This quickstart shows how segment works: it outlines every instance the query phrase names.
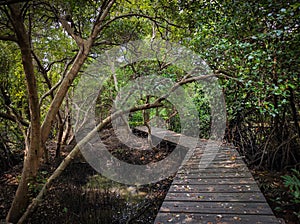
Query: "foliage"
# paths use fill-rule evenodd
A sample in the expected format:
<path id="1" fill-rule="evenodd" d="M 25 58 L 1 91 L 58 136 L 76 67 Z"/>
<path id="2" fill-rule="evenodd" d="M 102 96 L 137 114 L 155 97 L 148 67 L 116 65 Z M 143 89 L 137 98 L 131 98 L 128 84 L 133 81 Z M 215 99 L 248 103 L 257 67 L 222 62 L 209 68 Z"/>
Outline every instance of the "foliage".
<path id="1" fill-rule="evenodd" d="M 295 0 L 285 2 L 265 0 L 257 1 L 231 1 L 145 0 L 118 0 L 112 7 L 107 15 L 103 19 L 99 35 L 95 39 L 74 77 L 67 85 L 68 93 L 64 102 L 58 105 L 59 109 L 48 126 L 52 128 L 52 132 L 48 139 L 57 141 L 58 145 L 73 136 L 69 133 L 70 107 L 72 100 L 72 91 L 79 81 L 83 70 L 106 50 L 132 40 L 145 39 L 151 40 L 159 36 L 165 39 L 182 44 L 199 53 L 220 78 L 226 99 L 228 117 L 226 139 L 238 146 L 250 165 L 280 170 L 298 163 L 300 156 L 299 150 L 300 144 L 299 110 L 300 100 L 300 79 L 299 75 L 300 53 L 299 47 L 300 41 L 299 25 L 300 21 L 300 3 Z M 95 28 L 97 20 L 110 1 L 45 0 L 21 2 L 24 25 L 28 32 L 34 68 L 42 123 L 49 112 L 50 106 L 62 83 L 71 69 L 78 65 L 72 63 L 83 49 L 76 37 L 86 43 Z M 1 2 L 0 9 L 0 96 L 0 163 L 5 162 L 5 167 L 14 165 L 12 152 L 24 153 L 24 147 L 30 132 L 31 115 L 29 111 L 29 100 L 22 58 L 15 34 L 9 7 Z M 100 122 L 108 116 L 119 89 L 135 78 L 154 74 L 178 82 L 186 73 L 173 65 L 164 66 L 154 61 L 143 61 L 120 68 L 103 83 L 96 107 L 96 113 Z M 190 94 L 198 110 L 200 121 L 201 137 L 209 137 L 211 118 L 209 104 L 210 97 L 205 94 L 204 87 L 197 84 L 184 85 L 184 90 Z M 180 119 L 173 104 L 165 100 L 163 107 L 147 110 L 150 120 L 158 116 L 166 121 L 168 128 L 181 132 Z M 294 175 L 284 177 L 285 183 L 299 203 L 299 172 L 294 171 Z M 145 118 L 143 112 L 136 112 L 130 115 L 130 126 L 142 125 Z M 147 96 L 142 96 L 135 104 L 142 104 L 146 102 Z M 72 31 L 63 28 L 62 21 L 66 21 Z M 40 189 L 33 182 L 29 190 Z M 155 100 L 155 96 L 148 96 L 151 102 Z M 187 128 L 192 128 L 194 124 L 188 124 Z M 63 133 L 67 139 L 62 140 Z"/>
<path id="2" fill-rule="evenodd" d="M 256 165 L 279 169 L 287 165 L 296 163 L 299 153 L 293 149 L 299 148 L 299 95 L 300 80 L 298 67 L 300 55 L 298 45 L 300 40 L 299 29 L 299 3 L 295 1 L 284 2 L 264 1 L 253 2 L 245 1 L 234 2 L 226 1 L 221 3 L 216 1 L 122 1 L 114 6 L 105 21 L 109 22 L 95 43 L 85 66 L 105 50 L 115 45 L 138 39 L 150 39 L 159 36 L 172 41 L 179 42 L 196 51 L 203 57 L 215 71 L 227 76 L 220 77 L 226 98 L 228 118 L 228 129 L 226 138 L 239 146 L 250 162 Z M 31 30 L 33 49 L 35 55 L 39 94 L 40 98 L 63 77 L 66 67 L 75 55 L 77 48 L 74 40 L 63 30 L 57 17 L 60 13 L 70 17 L 70 22 L 80 37 L 86 38 L 90 33 L 100 2 L 96 1 L 79 1 L 68 0 L 63 3 L 59 1 L 46 2 L 31 5 L 24 19 L 32 21 Z M 4 69 L 7 74 L 0 78 L 11 100 L 11 106 L 24 119 L 29 120 L 28 108 L 20 55 L 14 53 L 17 45 L 2 42 L 2 64 L 11 69 Z M 119 89 L 132 78 L 149 74 L 156 74 L 178 81 L 183 74 L 172 65 L 162 70 L 152 62 L 144 62 L 140 64 L 130 65 L 115 72 Z M 210 112 L 202 90 L 195 87 L 194 101 L 198 106 L 204 138 L 209 135 Z M 104 85 L 97 106 L 103 111 L 100 120 L 106 116 L 117 93 L 111 77 Z M 43 99 L 41 107 L 41 116 L 43 119 L 50 105 L 51 94 Z M 162 109 L 160 115 L 165 119 L 172 114 L 172 108 L 166 110 Z M 179 117 L 175 116 L 172 128 L 179 131 Z M 137 111 L 132 122 L 141 123 L 141 115 Z M 4 63 L 5 58 L 13 58 L 8 65 Z M 2 21 L 7 21 L 5 14 L 1 14 Z M 5 33 L 11 33 L 10 29 L 5 29 Z M 79 74 L 73 85 L 79 81 Z M 155 109 L 149 114 L 156 115 Z M 127 14 L 133 15 L 122 17 Z M 58 133 L 54 130 L 53 135 Z"/>
<path id="3" fill-rule="evenodd" d="M 15 53 L 16 45 L 11 43 L 0 42 L 0 49 L 1 47 L 0 57 L 0 114 L 9 114 L 9 117 L 20 117 L 27 120 L 28 116 L 28 113 L 26 97 L 26 89 L 23 81 L 24 77 L 22 73 L 22 66 L 20 62 L 20 53 Z M 4 117 L 0 117 L 0 164 L 1 171 L 4 171 L 13 166 L 20 158 L 15 154 L 20 154 L 24 149 L 24 136 L 22 133 L 24 129 L 20 130 L 12 120 L 7 119 Z"/>
<path id="4" fill-rule="evenodd" d="M 282 176 L 282 177 L 284 181 L 284 185 L 289 188 L 290 194 L 291 194 L 293 198 L 292 201 L 297 204 L 298 203 L 300 203 L 300 173 L 298 170 L 294 169 L 292 169 L 292 173 L 294 174 L 288 175 Z"/>
<path id="5" fill-rule="evenodd" d="M 300 153 L 295 149 L 299 148 L 299 110 L 299 89 L 300 83 L 298 66 L 300 53 L 298 46 L 300 41 L 299 28 L 299 3 L 295 1 L 284 2 L 272 1 L 261 1 L 251 2 L 247 1 L 231 2 L 226 1 L 221 3 L 214 1 L 210 4 L 205 4 L 204 2 L 185 7 L 198 8 L 196 12 L 197 20 L 193 38 L 184 42 L 194 47 L 218 74 L 223 75 L 222 81 L 226 98 L 228 117 L 228 126 L 227 139 L 238 145 L 249 161 L 255 165 L 276 169 L 284 168 L 288 164 L 296 164 Z"/>
<path id="6" fill-rule="evenodd" d="M 33 198 L 39 193 L 42 188 L 44 184 L 47 180 L 47 176 L 48 172 L 46 171 L 41 171 L 34 180 L 30 180 L 29 184 L 28 182 L 30 193 L 32 194 Z"/>

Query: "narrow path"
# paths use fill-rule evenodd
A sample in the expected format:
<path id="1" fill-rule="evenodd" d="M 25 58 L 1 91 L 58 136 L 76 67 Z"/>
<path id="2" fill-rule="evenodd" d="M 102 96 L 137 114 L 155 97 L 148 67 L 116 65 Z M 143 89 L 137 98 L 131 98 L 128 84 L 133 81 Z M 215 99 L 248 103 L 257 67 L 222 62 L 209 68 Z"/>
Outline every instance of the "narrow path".
<path id="1" fill-rule="evenodd" d="M 155 222 L 157 224 L 176 223 L 219 224 L 240 223 L 263 224 L 268 223 L 272 224 L 279 223 L 244 162 L 240 157 L 236 149 L 226 146 L 221 146 L 218 151 L 213 151 L 213 157 L 209 156 L 210 150 L 208 148 L 204 150 L 206 141 L 198 141 L 197 146 L 188 159 L 179 169 L 168 192 L 157 216 Z M 155 138 L 162 138 L 166 141 L 187 147 L 191 144 L 198 140 L 169 131 L 157 128 L 152 128 L 152 136 Z M 199 168 L 199 163 L 208 158 L 206 167 L 202 169 Z M 146 132 L 146 127 L 138 127 L 137 130 Z"/>

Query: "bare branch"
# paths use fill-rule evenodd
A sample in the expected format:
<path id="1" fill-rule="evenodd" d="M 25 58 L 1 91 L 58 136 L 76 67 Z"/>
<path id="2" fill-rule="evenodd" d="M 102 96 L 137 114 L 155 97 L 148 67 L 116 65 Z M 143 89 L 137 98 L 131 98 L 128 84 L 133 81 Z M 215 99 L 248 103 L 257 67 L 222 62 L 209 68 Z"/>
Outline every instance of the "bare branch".
<path id="1" fill-rule="evenodd" d="M 18 222 L 19 223 L 23 223 L 41 202 L 44 196 L 47 192 L 47 190 L 55 179 L 60 176 L 60 175 L 73 160 L 78 154 L 82 145 L 91 140 L 96 133 L 101 130 L 113 120 L 127 112 L 125 111 L 117 111 L 105 119 L 99 124 L 85 137 L 80 141 L 68 155 L 61 163 L 58 167 L 49 178 L 37 196 L 27 208 L 25 212 Z M 160 106 L 161 104 L 155 103 L 157 104 L 148 104 L 142 105 L 138 107 L 132 108 L 132 112 L 133 111 L 148 109 Z"/>
<path id="2" fill-rule="evenodd" d="M 0 5 L 6 5 L 18 3 L 28 2 L 31 0 L 0 0 Z"/>
<path id="3" fill-rule="evenodd" d="M 78 35 L 74 33 L 75 29 L 71 27 L 71 25 L 69 24 L 67 19 L 66 16 L 61 16 L 60 15 L 59 20 L 63 27 L 66 31 L 75 41 L 79 47 L 82 46 L 83 42 L 83 39 Z"/>
<path id="4" fill-rule="evenodd" d="M 45 68 L 47 72 L 51 70 L 51 67 L 57 63 L 62 63 L 68 60 L 68 58 L 66 57 L 64 58 L 63 58 L 59 60 L 54 61 L 52 62 Z M 74 56 L 73 59 L 71 60 L 74 60 Z"/>
<path id="5" fill-rule="evenodd" d="M 119 44 L 118 43 L 106 40 L 100 40 L 102 41 L 96 42 L 92 45 L 94 46 L 107 45 L 111 47 L 112 46 L 117 46 L 121 45 Z"/>
<path id="6" fill-rule="evenodd" d="M 6 41 L 10 41 L 17 42 L 17 38 L 13 35 L 6 35 L 8 36 L 3 35 L 5 36 L 0 36 L 0 40 Z"/>
<path id="7" fill-rule="evenodd" d="M 55 90 L 59 87 L 63 80 L 68 70 L 68 69 L 70 66 L 74 61 L 76 57 L 74 56 L 66 65 L 61 79 L 44 94 L 40 97 L 39 104 L 40 108 L 42 104 L 42 102 L 47 96 L 52 95 Z"/>
<path id="8" fill-rule="evenodd" d="M 26 121 L 22 119 L 17 119 L 16 117 L 10 114 L 5 113 L 1 112 L 0 113 L 0 117 L 5 119 L 8 120 L 12 121 L 17 123 L 18 121 L 19 120 L 19 121 L 22 125 L 27 127 L 29 126 L 29 122 Z"/>
<path id="9" fill-rule="evenodd" d="M 56 64 L 57 63 L 61 63 L 66 61 L 67 60 L 69 59 L 66 57 L 59 60 L 54 61 L 50 63 L 49 63 L 45 68 L 42 64 L 37 55 L 36 55 L 34 51 L 32 51 L 32 54 L 34 58 L 38 65 L 39 69 L 41 72 L 42 73 L 46 73 L 50 71 L 52 66 Z M 74 60 L 74 56 L 73 59 L 71 60 Z"/>
<path id="10" fill-rule="evenodd" d="M 242 81 L 229 75 L 229 73 L 225 71 L 221 70 L 217 70 L 213 72 L 217 75 L 215 76 L 218 76 L 234 80 L 239 82 L 243 82 Z"/>
<path id="11" fill-rule="evenodd" d="M 31 52 L 33 56 L 33 57 L 37 63 L 38 66 L 40 71 L 42 72 L 40 73 L 45 73 L 46 71 L 44 67 L 38 57 L 33 50 Z"/>
<path id="12" fill-rule="evenodd" d="M 97 18 L 92 30 L 92 32 L 90 36 L 90 38 L 95 39 L 96 39 L 96 38 L 101 30 L 103 29 L 103 25 L 102 27 L 101 25 L 107 16 L 111 8 L 115 2 L 115 0 L 110 0 L 107 5 L 105 9 L 104 9 L 102 13 L 99 13 L 99 16 Z"/>
<path id="13" fill-rule="evenodd" d="M 159 22 L 159 20 L 166 22 L 169 25 L 174 26 L 179 28 L 183 28 L 183 27 L 176 24 L 170 22 L 164 18 L 160 17 L 154 17 L 143 14 L 137 13 L 129 13 L 129 14 L 117 16 L 108 21 L 104 24 L 101 26 L 101 30 L 102 29 L 110 24 L 115 21 L 119 19 L 132 17 L 136 17 L 145 18 L 155 23 L 157 27 L 162 26 L 157 24 L 162 22 Z"/>

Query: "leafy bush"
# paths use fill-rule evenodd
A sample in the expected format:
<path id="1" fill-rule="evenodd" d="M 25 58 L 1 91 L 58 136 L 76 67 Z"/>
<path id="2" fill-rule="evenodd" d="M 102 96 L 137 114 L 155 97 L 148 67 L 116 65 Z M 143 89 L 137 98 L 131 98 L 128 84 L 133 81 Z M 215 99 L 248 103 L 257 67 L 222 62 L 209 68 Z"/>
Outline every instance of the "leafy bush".
<path id="1" fill-rule="evenodd" d="M 291 194 L 293 198 L 292 201 L 295 203 L 300 203 L 300 172 L 295 169 L 292 169 L 292 170 L 294 174 L 290 175 L 288 175 L 282 176 L 282 177 L 284 181 L 284 185 L 289 188 Z"/>

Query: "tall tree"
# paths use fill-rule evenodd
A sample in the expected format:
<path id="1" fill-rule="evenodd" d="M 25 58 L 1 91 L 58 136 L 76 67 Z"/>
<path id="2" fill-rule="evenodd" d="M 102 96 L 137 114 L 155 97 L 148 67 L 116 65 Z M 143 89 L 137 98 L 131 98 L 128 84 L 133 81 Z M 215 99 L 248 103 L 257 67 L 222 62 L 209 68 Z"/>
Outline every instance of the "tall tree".
<path id="1" fill-rule="evenodd" d="M 37 85 L 32 56 L 31 53 L 31 46 L 29 34 L 25 26 L 20 5 L 9 5 L 9 14 L 17 42 L 20 48 L 22 57 L 22 62 L 26 78 L 26 82 L 30 114 L 30 126 L 28 138 L 25 142 L 26 148 L 25 147 L 24 165 L 20 182 L 10 211 L 9 210 L 8 219 L 9 221 L 16 222 L 20 216 L 20 212 L 25 209 L 29 201 L 28 195 L 29 195 L 28 189 L 29 183 L 35 179 L 38 171 L 41 154 L 41 140 L 40 111 L 38 98 Z"/>
<path id="2" fill-rule="evenodd" d="M 169 38 L 171 27 L 175 25 L 168 22 L 164 9 L 170 10 L 177 6 L 171 1 L 126 1 L 120 0 L 117 5 L 115 0 L 91 1 L 78 1 L 68 0 L 63 2 L 59 1 L 46 1 L 8 1 L 0 4 L 0 15 L 1 21 L 0 40 L 17 42 L 22 59 L 23 68 L 26 80 L 29 115 L 19 118 L 8 116 L 2 116 L 15 121 L 24 127 L 28 126 L 27 118 L 30 124 L 28 129 L 25 143 L 26 147 L 22 175 L 17 191 L 7 218 L 8 222 L 17 223 L 29 204 L 30 183 L 35 180 L 43 154 L 47 150 L 45 146 L 53 127 L 57 120 L 62 121 L 61 107 L 68 92 L 81 70 L 94 56 L 113 45 L 125 43 L 130 40 L 138 39 L 143 35 L 150 34 L 153 26 L 159 34 L 167 38 Z"/>

